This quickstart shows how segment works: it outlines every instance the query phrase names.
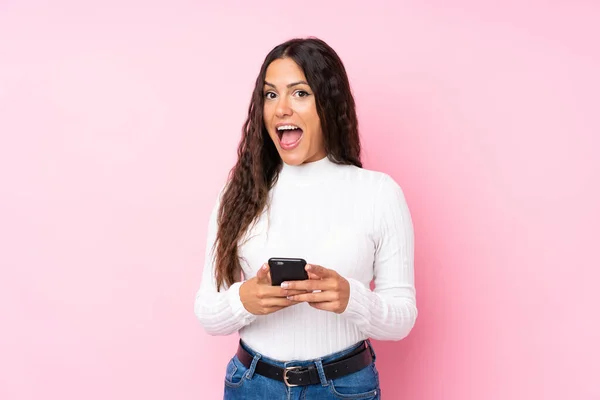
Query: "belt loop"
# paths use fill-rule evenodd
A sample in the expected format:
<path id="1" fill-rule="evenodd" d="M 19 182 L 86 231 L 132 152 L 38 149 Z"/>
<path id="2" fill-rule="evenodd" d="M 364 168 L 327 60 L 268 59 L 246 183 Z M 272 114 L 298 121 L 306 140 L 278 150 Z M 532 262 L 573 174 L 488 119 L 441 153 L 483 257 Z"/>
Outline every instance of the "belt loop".
<path id="1" fill-rule="evenodd" d="M 366 345 L 369 349 L 373 359 L 373 361 L 374 363 L 376 359 L 376 355 L 371 343 L 370 339 L 367 339 L 366 341 L 365 339 Z"/>
<path id="2" fill-rule="evenodd" d="M 327 379 L 325 375 L 323 366 L 322 361 L 323 360 L 319 359 L 315 361 L 315 363 L 322 386 L 327 386 L 328 384 Z"/>
<path id="3" fill-rule="evenodd" d="M 261 357 L 262 357 L 261 354 L 257 353 L 256 353 L 246 374 L 247 379 L 252 379 L 256 369 L 257 364 Z"/>

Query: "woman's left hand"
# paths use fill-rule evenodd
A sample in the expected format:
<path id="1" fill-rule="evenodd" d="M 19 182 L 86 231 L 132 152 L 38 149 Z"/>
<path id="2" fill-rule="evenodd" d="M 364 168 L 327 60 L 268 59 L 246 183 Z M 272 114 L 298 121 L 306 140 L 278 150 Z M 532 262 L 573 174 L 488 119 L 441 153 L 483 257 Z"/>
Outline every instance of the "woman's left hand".
<path id="1" fill-rule="evenodd" d="M 306 269 L 309 276 L 309 280 L 283 282 L 280 287 L 290 290 L 301 290 L 310 292 L 287 297 L 288 299 L 297 302 L 307 302 L 313 307 L 322 310 L 331 311 L 339 314 L 345 311 L 348 304 L 350 292 L 350 286 L 348 281 L 337 273 L 336 271 L 312 264 L 307 264 Z M 319 291 L 321 292 L 311 293 L 314 291 Z"/>

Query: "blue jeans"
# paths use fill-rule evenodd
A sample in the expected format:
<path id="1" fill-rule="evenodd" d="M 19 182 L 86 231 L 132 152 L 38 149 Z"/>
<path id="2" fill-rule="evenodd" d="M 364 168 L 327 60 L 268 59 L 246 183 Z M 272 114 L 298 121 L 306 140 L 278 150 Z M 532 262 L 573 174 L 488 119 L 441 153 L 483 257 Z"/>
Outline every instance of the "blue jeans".
<path id="1" fill-rule="evenodd" d="M 242 342 L 242 346 L 254 357 L 249 369 L 245 367 L 236 356 L 231 359 L 226 368 L 224 387 L 224 400 L 234 400 L 238 399 L 251 400 L 265 400 L 320 399 L 324 400 L 331 399 L 349 399 L 380 400 L 381 393 L 378 374 L 375 364 L 375 354 L 369 341 L 367 341 L 373 355 L 373 363 L 358 371 L 337 379 L 326 380 L 323 370 L 323 364 L 348 354 L 365 343 L 361 342 L 349 348 L 322 358 L 308 361 L 279 362 L 265 357 L 254 351 Z M 305 386 L 287 387 L 284 383 L 255 373 L 255 368 L 258 360 L 282 367 L 315 365 L 320 377 L 321 383 Z"/>

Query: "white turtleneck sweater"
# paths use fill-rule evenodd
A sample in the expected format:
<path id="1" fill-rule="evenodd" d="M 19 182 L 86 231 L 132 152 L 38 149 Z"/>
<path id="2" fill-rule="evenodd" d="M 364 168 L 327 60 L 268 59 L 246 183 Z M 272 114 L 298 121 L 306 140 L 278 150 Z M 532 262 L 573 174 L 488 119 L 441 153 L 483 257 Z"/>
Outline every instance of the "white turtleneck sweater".
<path id="1" fill-rule="evenodd" d="M 350 297 L 346 310 L 340 314 L 316 309 L 305 303 L 297 304 L 268 315 L 256 316 L 246 310 L 239 297 L 240 281 L 218 292 L 216 288 L 212 247 L 216 237 L 218 200 L 213 208 L 208 228 L 205 263 L 201 283 L 195 299 L 195 313 L 205 330 L 212 335 L 229 335 L 237 332 L 246 343 L 264 356 L 279 360 L 308 360 L 339 351 L 367 338 L 379 340 L 399 340 L 408 335 L 414 325 L 417 315 L 414 281 L 414 237 L 411 216 L 401 187 L 387 174 L 349 166 L 338 165 L 325 158 L 315 162 L 296 166 L 284 164 L 277 183 L 270 193 L 269 205 L 240 243 L 239 254 L 244 276 L 249 279 L 256 275 L 257 270 L 272 257 L 295 257 L 336 271 L 350 283 Z M 369 289 L 372 279 L 375 284 L 374 290 Z"/>

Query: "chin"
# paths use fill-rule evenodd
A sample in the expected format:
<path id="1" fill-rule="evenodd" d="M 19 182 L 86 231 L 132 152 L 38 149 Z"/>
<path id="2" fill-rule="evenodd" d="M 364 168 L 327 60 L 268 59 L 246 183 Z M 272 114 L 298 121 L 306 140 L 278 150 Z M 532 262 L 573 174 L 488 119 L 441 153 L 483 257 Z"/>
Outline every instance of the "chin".
<path id="1" fill-rule="evenodd" d="M 303 164 L 307 158 L 305 152 L 299 151 L 290 152 L 281 150 L 279 152 L 280 156 L 285 163 L 289 165 L 293 165 L 294 166 Z"/>

